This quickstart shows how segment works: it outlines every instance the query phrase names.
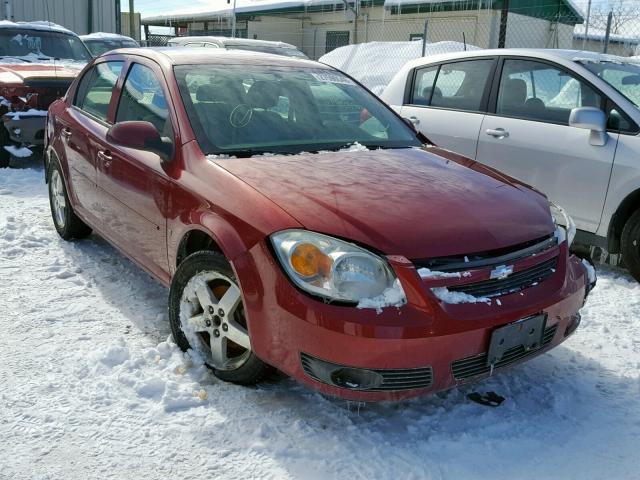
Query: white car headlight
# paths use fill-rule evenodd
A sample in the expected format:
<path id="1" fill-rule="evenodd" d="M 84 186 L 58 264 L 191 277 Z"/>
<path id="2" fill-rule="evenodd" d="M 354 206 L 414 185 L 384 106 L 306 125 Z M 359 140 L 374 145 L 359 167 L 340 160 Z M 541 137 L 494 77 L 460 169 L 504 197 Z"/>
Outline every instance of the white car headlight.
<path id="1" fill-rule="evenodd" d="M 376 297 L 392 286 L 397 277 L 384 259 L 353 244 L 325 235 L 304 230 L 286 230 L 272 235 L 271 240 L 279 260 L 290 278 L 297 286 L 310 293 L 331 300 L 358 302 L 363 299 Z"/>
<path id="2" fill-rule="evenodd" d="M 570 247 L 576 235 L 576 228 L 572 219 L 564 209 L 558 205 L 551 202 L 549 202 L 552 218 L 556 227 L 556 235 L 559 244 L 566 239 Z"/>

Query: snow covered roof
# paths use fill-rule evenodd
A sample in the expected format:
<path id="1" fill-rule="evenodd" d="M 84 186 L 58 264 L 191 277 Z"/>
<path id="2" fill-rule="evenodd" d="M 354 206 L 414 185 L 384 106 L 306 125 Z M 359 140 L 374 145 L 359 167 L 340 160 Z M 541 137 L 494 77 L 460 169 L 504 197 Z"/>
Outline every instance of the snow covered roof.
<path id="1" fill-rule="evenodd" d="M 130 37 L 118 34 L 113 33 L 101 32 L 96 32 L 89 34 L 80 36 L 81 40 L 104 39 L 113 39 L 120 40 L 124 39 L 129 40 L 134 40 L 130 38 Z"/>
<path id="2" fill-rule="evenodd" d="M 14 22 L 6 20 L 0 20 L 0 29 L 4 28 L 19 29 L 25 29 L 45 31 L 50 31 L 62 33 L 71 34 L 75 36 L 76 34 L 70 30 L 62 26 L 48 21 Z"/>

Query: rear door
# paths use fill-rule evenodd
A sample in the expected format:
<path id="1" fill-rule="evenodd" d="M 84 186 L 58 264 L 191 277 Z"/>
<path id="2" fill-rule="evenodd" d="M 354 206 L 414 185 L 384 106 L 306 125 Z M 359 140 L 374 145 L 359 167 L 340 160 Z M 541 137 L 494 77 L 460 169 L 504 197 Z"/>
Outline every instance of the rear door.
<path id="1" fill-rule="evenodd" d="M 96 185 L 97 181 L 96 164 L 96 144 L 105 138 L 108 127 L 107 119 L 112 97 L 112 93 L 122 69 L 124 61 L 106 61 L 97 63 L 83 75 L 78 86 L 71 108 L 67 109 L 67 116 L 55 119 L 60 125 L 64 148 L 64 152 L 69 168 L 71 190 L 76 199 L 75 206 L 87 221 L 94 224 L 99 217 L 99 205 L 96 198 Z"/>
<path id="2" fill-rule="evenodd" d="M 166 222 L 169 178 L 165 171 L 167 165 L 162 163 L 158 155 L 147 151 L 132 149 L 104 142 L 98 152 L 99 158 L 97 181 L 103 204 L 102 221 L 105 228 L 115 237 L 117 242 L 131 257 L 160 278 L 168 278 L 168 265 L 166 241 Z M 164 78 L 159 67 L 151 61 L 140 59 L 129 65 L 117 105 L 114 123 L 135 120 L 150 121 L 162 135 L 175 141 L 174 126 L 178 124 L 170 118 L 168 96 Z"/>
<path id="3" fill-rule="evenodd" d="M 410 88 L 401 111 L 402 116 L 410 119 L 419 130 L 438 146 L 451 150 L 471 158 L 475 158 L 477 141 L 487 103 L 490 90 L 490 82 L 497 60 L 491 57 L 451 62 L 417 69 L 414 73 Z"/>
<path id="4" fill-rule="evenodd" d="M 496 84 L 497 90 L 492 97 L 492 110 L 496 113 L 485 116 L 479 139 L 477 160 L 498 169 L 535 187 L 548 195 L 549 199 L 567 209 L 579 229 L 595 233 L 600 221 L 619 133 L 611 132 L 605 146 L 590 145 L 588 130 L 572 127 L 568 123 L 570 113 L 573 108 L 585 106 L 604 108 L 606 99 L 585 81 L 557 64 L 522 58 L 505 58 Z"/>

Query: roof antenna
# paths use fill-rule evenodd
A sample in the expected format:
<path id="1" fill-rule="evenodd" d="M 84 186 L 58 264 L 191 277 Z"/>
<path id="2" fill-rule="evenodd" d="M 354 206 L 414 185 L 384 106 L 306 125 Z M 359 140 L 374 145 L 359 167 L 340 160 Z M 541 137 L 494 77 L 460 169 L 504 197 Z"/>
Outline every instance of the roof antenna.
<path id="1" fill-rule="evenodd" d="M 463 30 L 462 34 L 463 38 L 464 51 L 467 51 L 467 47 L 466 42 L 465 32 Z"/>

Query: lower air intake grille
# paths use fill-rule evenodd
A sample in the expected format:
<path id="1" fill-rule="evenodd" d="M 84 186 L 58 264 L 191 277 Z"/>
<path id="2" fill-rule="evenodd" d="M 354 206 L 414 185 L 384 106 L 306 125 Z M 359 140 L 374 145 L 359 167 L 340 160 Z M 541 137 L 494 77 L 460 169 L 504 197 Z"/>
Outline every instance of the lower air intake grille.
<path id="1" fill-rule="evenodd" d="M 460 292 L 479 297 L 487 297 L 503 295 L 520 291 L 542 282 L 552 275 L 557 266 L 558 256 L 548 260 L 523 271 L 517 272 L 503 279 L 496 279 L 448 287 L 450 291 Z"/>
<path id="2" fill-rule="evenodd" d="M 310 377 L 323 383 L 347 389 L 365 391 L 398 391 L 425 388 L 431 386 L 433 381 L 432 367 L 427 367 L 411 369 L 366 369 L 345 366 L 324 361 L 305 353 L 301 353 L 301 361 L 304 372 Z"/>
<path id="3" fill-rule="evenodd" d="M 487 359 L 487 353 L 482 354 L 457 360 L 452 363 L 452 370 L 454 378 L 458 380 L 463 380 L 478 375 L 485 374 L 490 372 L 490 366 L 486 365 Z M 498 368 L 506 366 L 536 353 L 541 349 L 525 351 L 523 346 L 518 346 L 506 351 L 500 361 L 495 364 L 493 368 Z M 557 324 L 545 329 L 543 336 L 543 340 L 540 348 L 543 348 L 551 342 L 557 330 Z"/>

